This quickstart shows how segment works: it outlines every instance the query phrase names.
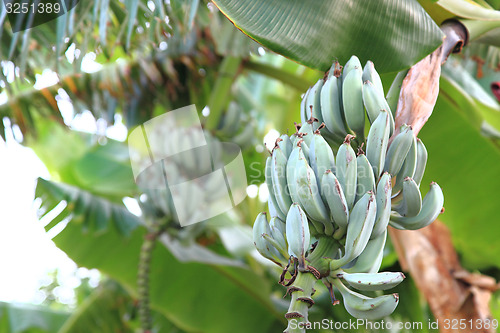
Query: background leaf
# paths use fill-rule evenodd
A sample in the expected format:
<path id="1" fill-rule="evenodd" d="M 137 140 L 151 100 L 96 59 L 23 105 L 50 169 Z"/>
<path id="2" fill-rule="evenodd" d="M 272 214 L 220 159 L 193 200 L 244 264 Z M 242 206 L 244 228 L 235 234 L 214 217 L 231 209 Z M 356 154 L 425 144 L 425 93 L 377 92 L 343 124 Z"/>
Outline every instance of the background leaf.
<path id="1" fill-rule="evenodd" d="M 306 2 L 298 0 L 279 0 L 273 1 L 257 0 L 249 1 L 227 0 L 214 0 L 215 4 L 236 26 L 257 41 L 272 50 L 308 66 L 325 71 L 331 66 L 333 60 L 337 59 L 344 64 L 353 54 L 357 55 L 363 63 L 370 59 L 375 63 L 379 72 L 393 72 L 409 67 L 438 47 L 442 41 L 442 34 L 439 28 L 417 2 L 412 0 L 394 0 L 354 2 L 323 0 Z"/>

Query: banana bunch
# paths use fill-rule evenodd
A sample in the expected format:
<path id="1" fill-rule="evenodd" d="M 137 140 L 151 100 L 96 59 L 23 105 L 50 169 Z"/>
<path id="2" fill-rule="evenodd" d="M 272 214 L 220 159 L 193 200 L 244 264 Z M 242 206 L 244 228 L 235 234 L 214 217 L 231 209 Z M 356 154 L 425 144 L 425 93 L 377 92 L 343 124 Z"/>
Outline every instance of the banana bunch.
<path id="1" fill-rule="evenodd" d="M 255 134 L 257 126 L 256 121 L 241 109 L 241 107 L 235 102 L 230 102 L 230 103 L 226 111 L 221 118 L 218 126 L 215 131 L 216 136 L 221 138 L 224 141 L 234 142 L 243 149 L 247 148 L 255 144 L 256 136 Z"/>
<path id="2" fill-rule="evenodd" d="M 379 272 L 389 225 L 399 229 L 414 230 L 424 227 L 433 222 L 443 209 L 444 199 L 442 189 L 434 181 L 424 199 L 419 191 L 427 160 L 427 151 L 422 141 L 416 138 L 411 127 L 404 124 L 394 136 L 394 122 L 384 97 L 380 78 L 369 61 L 363 72 L 356 57 L 352 57 L 346 65 L 341 76 L 338 63 L 334 64 L 328 74 L 305 94 L 301 108 L 302 125 L 296 124 L 296 132 L 290 136 L 284 134 L 279 137 L 266 162 L 265 177 L 269 193 L 268 206 L 270 222 L 265 212 L 259 215 L 254 225 L 254 244 L 262 255 L 284 269 L 280 282 L 289 287 L 293 297 L 295 291 L 305 290 L 303 285 L 304 275 L 312 276 L 313 280 L 321 279 L 331 291 L 332 302 L 336 304 L 334 288 L 342 295 L 347 311 L 356 318 L 379 319 L 392 313 L 400 300 L 396 294 L 371 298 L 353 290 L 362 291 L 386 290 L 402 282 L 405 276 L 401 273 Z M 307 309 L 296 304 L 301 298 L 293 298 L 286 318 L 307 318 Z M 364 130 L 365 107 L 371 123 L 365 139 Z M 332 149 L 331 143 L 343 136 L 343 142 Z M 284 276 L 292 276 L 287 282 Z M 309 299 L 302 302 L 310 303 Z"/>
<path id="3" fill-rule="evenodd" d="M 313 118 L 318 119 L 318 123 L 314 125 L 314 131 L 323 122 L 326 127 L 323 134 L 331 143 L 340 144 L 348 133 L 356 136 L 356 142 L 359 146 L 364 141 L 365 129 L 365 109 L 370 125 L 374 122 L 381 110 L 386 110 L 390 116 L 390 135 L 394 130 L 394 120 L 389 106 L 385 98 L 382 82 L 371 61 L 367 62 L 364 69 L 356 56 L 352 56 L 343 69 L 338 62 L 334 62 L 324 78 L 320 80 L 304 94 L 300 108 L 300 113 L 302 124 Z"/>
<path id="4" fill-rule="evenodd" d="M 206 229 L 204 224 L 198 223 L 183 227 L 179 224 L 179 220 L 188 221 L 196 221 L 205 216 L 211 205 L 217 205 L 219 200 L 224 200 L 228 197 L 226 188 L 220 184 L 220 179 L 212 177 L 203 177 L 224 166 L 225 151 L 224 144 L 208 132 L 191 127 L 180 127 L 167 131 L 160 127 L 156 127 L 148 134 L 148 140 L 152 155 L 162 157 L 166 152 L 179 151 L 179 153 L 169 156 L 151 164 L 151 160 L 146 161 L 149 166 L 137 177 L 137 182 L 144 195 L 140 198 L 139 203 L 144 216 L 153 220 L 167 220 L 169 233 L 181 239 L 194 239 Z M 175 186 L 185 184 L 189 182 L 190 186 Z"/>

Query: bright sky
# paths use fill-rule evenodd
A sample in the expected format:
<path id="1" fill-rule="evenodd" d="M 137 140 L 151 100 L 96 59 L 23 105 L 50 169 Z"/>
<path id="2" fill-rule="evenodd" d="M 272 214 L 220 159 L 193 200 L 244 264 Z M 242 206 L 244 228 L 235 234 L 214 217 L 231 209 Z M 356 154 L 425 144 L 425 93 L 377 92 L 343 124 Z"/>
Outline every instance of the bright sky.
<path id="1" fill-rule="evenodd" d="M 62 251 L 58 250 L 46 234 L 41 223 L 37 219 L 35 207 L 33 201 L 36 177 L 48 177 L 48 171 L 32 150 L 21 146 L 11 136 L 6 143 L 0 139 L 0 265 L 1 269 L 0 278 L 0 301 L 40 302 L 40 296 L 36 293 L 41 284 L 49 283 L 47 274 L 56 268 L 60 269 L 60 277 L 71 285 L 75 282 L 73 276 L 76 266 Z M 72 292 L 68 288 L 60 288 L 62 298 Z"/>

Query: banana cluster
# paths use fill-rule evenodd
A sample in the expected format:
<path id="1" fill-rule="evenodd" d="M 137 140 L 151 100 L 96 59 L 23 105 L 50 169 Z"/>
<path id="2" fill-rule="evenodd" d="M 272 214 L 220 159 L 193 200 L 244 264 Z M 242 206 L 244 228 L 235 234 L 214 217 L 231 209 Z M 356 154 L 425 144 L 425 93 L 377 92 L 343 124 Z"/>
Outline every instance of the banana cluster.
<path id="1" fill-rule="evenodd" d="M 300 109 L 301 120 L 303 124 L 312 117 L 319 120 L 314 126 L 315 131 L 321 123 L 325 123 L 325 129 L 322 133 L 331 143 L 340 144 L 348 133 L 356 136 L 355 142 L 359 145 L 364 142 L 365 128 L 365 110 L 370 124 L 374 122 L 381 110 L 387 110 L 391 121 L 390 134 L 394 132 L 394 120 L 389 106 L 384 96 L 382 82 L 371 61 L 367 62 L 363 69 L 357 56 L 352 56 L 343 69 L 338 62 L 334 62 L 331 68 L 323 79 L 318 80 L 316 84 L 307 91 L 303 97 Z"/>
<path id="2" fill-rule="evenodd" d="M 254 145 L 256 138 L 255 134 L 257 125 L 255 121 L 247 113 L 246 114 L 236 102 L 230 102 L 230 103 L 226 111 L 221 118 L 215 132 L 216 136 L 220 138 L 224 141 L 234 142 L 243 149 L 247 148 Z"/>
<path id="3" fill-rule="evenodd" d="M 301 106 L 302 125 L 296 125 L 297 132 L 290 136 L 284 134 L 277 139 L 276 144 L 266 162 L 265 174 L 269 195 L 269 223 L 266 212 L 259 214 L 254 225 L 254 242 L 258 251 L 265 257 L 284 268 L 283 277 L 288 273 L 293 277 L 290 281 L 280 281 L 294 290 L 305 290 L 302 286 L 294 284 L 295 276 L 310 272 L 317 279 L 321 279 L 331 290 L 332 302 L 336 304 L 333 287 L 341 293 L 346 309 L 356 318 L 378 319 L 391 314 L 399 302 L 397 293 L 370 298 L 353 290 L 363 291 L 386 290 L 399 284 L 404 278 L 403 273 L 379 272 L 389 224 L 398 229 L 414 230 L 424 227 L 433 222 L 442 211 L 444 200 L 441 188 L 433 182 L 423 200 L 419 189 L 427 161 L 427 152 L 423 143 L 416 138 L 411 127 L 404 124 L 394 136 L 394 120 L 383 94 L 382 82 L 370 61 L 362 72 L 358 58 L 352 57 L 341 74 L 338 63 L 334 64 L 328 74 L 305 94 Z M 307 319 L 307 311 L 300 311 L 292 303 L 286 317 Z M 371 124 L 365 139 L 365 108 Z M 343 141 L 339 145 L 331 144 L 343 136 Z"/>

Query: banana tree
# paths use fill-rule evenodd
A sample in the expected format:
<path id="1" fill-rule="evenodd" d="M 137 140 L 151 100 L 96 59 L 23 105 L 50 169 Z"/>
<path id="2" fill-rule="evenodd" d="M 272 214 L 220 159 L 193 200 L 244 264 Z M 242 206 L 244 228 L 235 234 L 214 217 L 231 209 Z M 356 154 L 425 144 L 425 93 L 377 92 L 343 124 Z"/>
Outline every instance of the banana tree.
<path id="1" fill-rule="evenodd" d="M 52 180 L 39 179 L 35 196 L 41 199 L 41 214 L 47 214 L 62 203 L 65 209 L 44 228 L 64 228 L 53 241 L 79 265 L 98 269 L 113 281 L 100 284 L 88 301 L 70 315 L 49 313 L 43 318 L 56 318 L 49 331 L 135 329 L 184 332 L 276 331 L 289 325 L 289 331 L 302 331 L 292 323 L 318 322 L 325 318 L 339 324 L 370 313 L 390 315 L 393 321 L 425 322 L 433 316 L 440 322 L 472 313 L 468 319 L 486 319 L 488 312 L 478 312 L 478 304 L 486 305 L 495 284 L 486 277 L 468 273 L 462 267 L 490 272 L 500 266 L 496 238 L 496 208 L 491 200 L 498 185 L 494 166 L 500 162 L 499 141 L 500 108 L 489 86 L 498 79 L 498 1 L 381 1 L 377 3 L 349 4 L 343 1 L 317 1 L 310 5 L 297 1 L 259 1 L 215 0 L 213 4 L 196 1 L 107 1 L 80 2 L 69 14 L 35 28 L 12 33 L 2 6 L 1 52 L 3 70 L 0 77 L 7 102 L 0 106 L 0 114 L 11 121 L 2 132 L 18 127 L 23 134 L 23 144 L 32 148 L 50 169 Z M 135 185 L 126 144 L 109 139 L 103 131 L 92 135 L 71 130 L 72 117 L 87 111 L 110 127 L 119 114 L 129 130 L 163 113 L 195 103 L 208 140 L 234 142 L 241 146 L 249 184 L 260 186 L 270 181 L 269 225 L 260 214 L 254 227 L 256 248 L 276 263 L 266 264 L 254 249 L 251 228 L 258 213 L 268 208 L 258 198 L 248 198 L 232 211 L 195 226 L 180 228 L 171 214 L 169 200 Z M 316 187 L 317 200 L 294 206 L 288 222 L 288 197 L 274 194 L 288 191 L 287 175 L 279 172 L 269 178 L 264 170 L 285 170 L 281 166 L 294 155 L 301 164 L 298 197 L 292 202 L 303 202 L 305 190 Z M 441 23 L 450 18 L 458 19 L 468 33 L 461 54 L 451 55 L 442 69 L 440 61 L 429 62 L 435 67 L 421 67 L 442 44 L 445 34 L 449 42 L 460 30 L 440 30 Z M 263 140 L 266 132 L 273 129 L 285 134 L 278 140 L 266 168 Z M 426 119 L 436 102 L 435 110 L 415 140 L 420 127 L 411 121 L 417 99 L 428 101 L 422 113 Z M 48 67 L 59 75 L 57 84 L 40 89 L 35 85 L 38 74 Z M 373 145 L 379 135 L 386 143 L 394 132 L 388 153 L 392 158 L 384 174 L 385 162 Z M 358 192 L 347 179 L 365 169 L 363 181 L 374 193 Z M 387 222 L 396 228 L 416 229 L 433 221 L 437 215 L 444 225 L 436 222 L 422 231 L 386 234 Z M 437 290 L 459 297 L 461 309 L 443 304 Z M 136 198 L 143 215 L 133 215 L 123 203 L 124 197 Z M 434 184 L 426 194 L 424 185 L 437 180 L 444 193 L 446 211 L 441 215 L 442 197 Z M 103 66 L 93 73 L 83 72 L 88 56 Z M 373 290 L 390 286 L 399 296 L 373 294 Z M 357 217 L 359 233 L 348 227 L 348 215 Z M 286 292 L 277 282 L 287 285 L 292 303 L 278 299 Z M 95 316 L 97 309 L 110 314 L 103 325 Z M 413 193 L 417 201 L 403 195 L 393 198 L 388 191 Z M 432 269 L 449 273 L 428 281 Z M 339 107 L 323 114 L 322 105 L 327 102 Z M 415 225 L 420 210 L 433 212 Z M 364 116 L 343 111 L 357 106 Z M 414 150 L 414 171 L 406 155 Z M 417 74 L 428 77 L 426 86 L 417 80 Z M 373 275 L 379 268 L 397 273 Z M 386 203 L 385 219 L 377 212 Z M 419 301 L 421 293 L 426 297 L 429 307 Z M 400 270 L 411 273 L 402 281 Z M 74 114 L 65 113 L 69 101 Z M 468 160 L 483 163 L 464 163 L 464 150 Z M 44 325 L 31 325 L 33 329 L 43 330 Z M 421 89 L 409 92 L 412 83 Z M 331 306 L 341 299 L 345 306 Z M 378 235 L 371 238 L 375 225 Z"/>

